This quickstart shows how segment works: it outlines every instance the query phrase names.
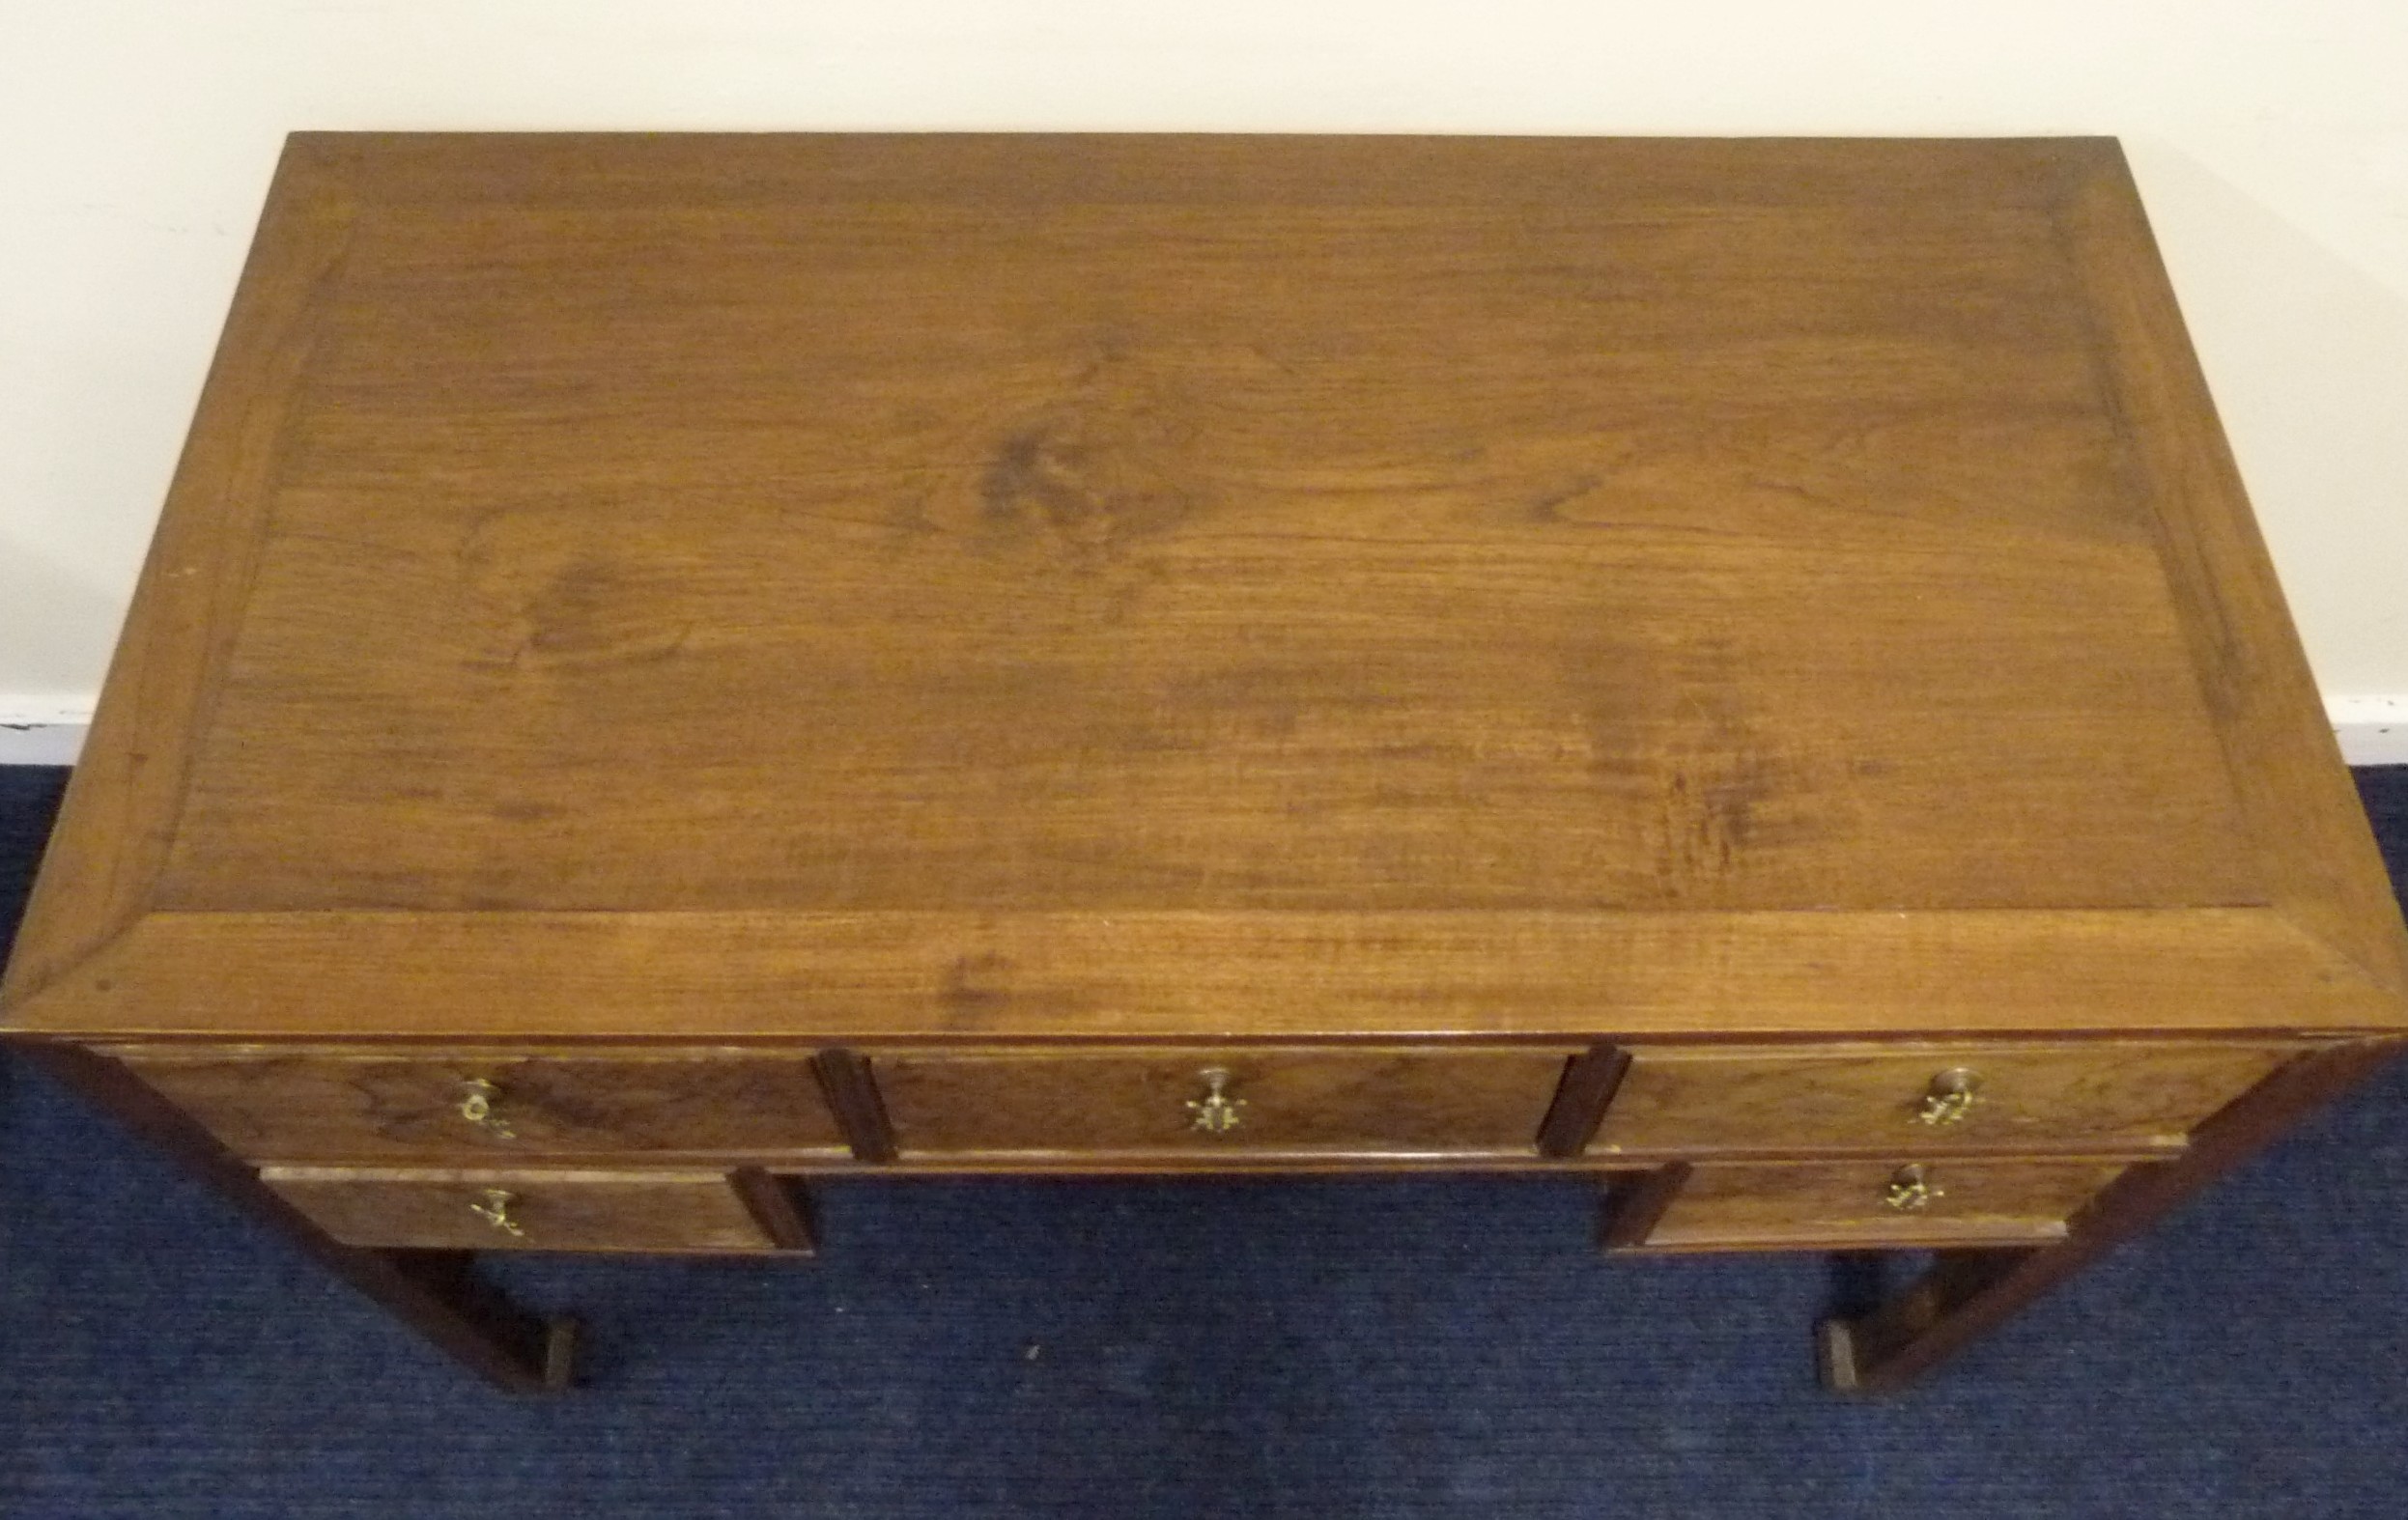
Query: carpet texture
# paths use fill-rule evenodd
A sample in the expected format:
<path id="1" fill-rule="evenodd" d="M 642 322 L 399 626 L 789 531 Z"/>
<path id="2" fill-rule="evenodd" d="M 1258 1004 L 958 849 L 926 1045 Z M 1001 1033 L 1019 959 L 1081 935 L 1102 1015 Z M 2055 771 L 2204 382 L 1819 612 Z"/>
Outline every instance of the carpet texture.
<path id="1" fill-rule="evenodd" d="M 148 1516 L 880 1516 L 1312 1517 L 1522 1516 L 2387 1517 L 2408 1513 L 2408 1065 L 2394 1070 L 1906 1396 L 1868 1405 L 1829 1400 L 1811 1382 L 1806 1327 L 1831 1288 L 1830 1267 L 1811 1256 L 1609 1263 L 1591 1252 L 1589 1190 L 1558 1179 L 1176 1182 L 852 1181 L 820 1190 L 825 1250 L 816 1263 L 772 1266 L 514 1259 L 501 1272 L 531 1303 L 577 1309 L 590 1323 L 589 1388 L 553 1401 L 493 1395 L 34 1072 L 7 1065 L 0 1082 L 0 1510 L 16 1520 Z M 60 783 L 57 773 L 0 770 L 0 931 L 12 925 Z M 2408 769 L 2361 774 L 2398 880 L 2408 862 Z"/>

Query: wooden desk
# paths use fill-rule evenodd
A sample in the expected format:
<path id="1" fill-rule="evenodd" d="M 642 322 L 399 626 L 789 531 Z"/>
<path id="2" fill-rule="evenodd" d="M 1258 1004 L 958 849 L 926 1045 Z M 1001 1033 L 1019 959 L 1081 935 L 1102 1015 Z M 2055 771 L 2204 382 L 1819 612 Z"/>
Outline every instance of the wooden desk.
<path id="1" fill-rule="evenodd" d="M 807 1251 L 807 1179 L 856 1171 L 1551 1168 L 1597 1177 L 1613 1250 L 1941 1248 L 1933 1275 L 1884 1309 L 1823 1329 L 1826 1376 L 1842 1389 L 1898 1384 L 2174 1202 L 2372 1063 L 2408 1026 L 2402 926 L 2320 712 L 2118 152 L 2108 141 L 1785 142 L 1070 137 L 309 137 L 289 147 L 6 988 L 9 1030 L 452 1351 L 510 1387 L 564 1378 L 566 1341 L 477 1285 L 472 1250 Z"/>

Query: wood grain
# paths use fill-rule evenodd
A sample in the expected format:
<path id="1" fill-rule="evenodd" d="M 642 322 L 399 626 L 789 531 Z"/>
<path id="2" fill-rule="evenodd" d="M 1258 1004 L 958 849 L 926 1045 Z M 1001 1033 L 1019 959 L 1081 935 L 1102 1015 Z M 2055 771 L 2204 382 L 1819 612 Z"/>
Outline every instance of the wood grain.
<path id="1" fill-rule="evenodd" d="M 1777 1048 L 1639 1048 L 1592 1147 L 1601 1153 L 1703 1154 L 1727 1150 L 1980 1150 L 2179 1148 L 2192 1127 L 2309 1047 L 2294 1043 L 2157 1044 L 2095 1042 L 2080 1045 L 1836 1046 L 1805 1052 Z M 1954 1123 L 1927 1124 L 1918 1116 L 1937 1075 L 1969 1070 L 1980 1084 L 1972 1106 Z"/>
<path id="2" fill-rule="evenodd" d="M 0 1005 L 16 1002 L 115 936 L 150 905 L 184 807 L 196 753 L 247 601 L 293 421 L 294 399 L 342 274 L 356 213 L 350 147 L 338 140 L 290 143 L 277 172 L 80 757 L 73 771 L 0 987 Z"/>
<path id="3" fill-rule="evenodd" d="M 231 670 L 156 901 L 170 909 L 989 911 L 2056 907 L 2252 902 L 2227 788 L 2143 515 L 2125 497 L 2054 220 L 2010 194 L 1983 211 L 1877 189 L 1816 203 L 1755 175 L 1693 176 L 1679 210 L 1603 189 L 1535 215 L 1524 190 L 1479 199 L 1322 192 L 1362 148 L 1275 139 L 1208 204 L 1111 190 L 1131 150 L 1096 144 L 1094 174 L 930 199 L 916 177 L 965 178 L 913 147 L 858 201 L 766 198 L 745 169 L 877 153 L 806 139 L 742 148 L 702 180 L 640 148 L 570 161 L 502 213 L 490 197 L 491 150 L 457 149 L 458 195 L 384 208 L 385 144 L 359 144 L 363 231 L 297 408 Z M 1434 173 L 1580 161 L 1495 143 L 1400 150 Z M 1924 157 L 2019 185 L 2048 150 L 1931 145 Z M 1220 151 L 1163 146 L 1159 173 Z"/>
<path id="4" fill-rule="evenodd" d="M 1540 1128 L 1572 1052 L 1558 1048 L 1412 1050 L 1363 1048 L 1337 1050 L 1205 1047 L 1129 1054 L 1030 1050 L 867 1053 L 903 1160 L 945 1154 L 1129 1155 L 1169 1151 L 1217 1156 L 1298 1152 L 1535 1155 Z M 1198 1129 L 1189 1104 L 1207 1097 L 1206 1070 L 1226 1072 L 1226 1097 L 1241 1105 L 1234 1128 L 1213 1134 Z"/>
<path id="5" fill-rule="evenodd" d="M 561 1391 L 570 1379 L 577 1326 L 567 1317 L 540 1317 L 521 1308 L 477 1273 L 470 1252 L 386 1251 L 358 1248 L 336 1241 L 278 1193 L 263 1185 L 255 1169 L 119 1063 L 73 1046 L 33 1041 L 14 1053 L 114 1115 L 120 1123 L 215 1190 L 220 1196 L 315 1264 L 406 1324 L 436 1348 L 499 1390 L 527 1395 Z M 55 1165 L 71 1165 L 71 1158 L 49 1158 Z"/>
<path id="6" fill-rule="evenodd" d="M 1644 1239 L 1644 1249 L 1677 1251 L 1912 1248 L 1983 1241 L 2032 1241 L 2063 1237 L 2067 1219 L 2126 1168 L 2120 1162 L 1969 1159 L 1929 1162 L 1923 1170 L 1936 1195 L 1924 1209 L 1906 1213 L 1884 1203 L 1884 1193 L 1902 1166 L 1917 1158 L 1904 1152 L 1881 1160 L 1773 1165 L 1697 1165 Z"/>
<path id="7" fill-rule="evenodd" d="M 261 1180 L 336 1239 L 356 1246 L 431 1249 L 745 1253 L 781 1249 L 726 1174 L 719 1172 L 333 1168 L 272 1166 L 261 1168 Z M 506 1194 L 505 1217 L 521 1227 L 516 1234 L 475 1211 L 477 1205 L 495 1206 L 494 1193 Z"/>
<path id="8" fill-rule="evenodd" d="M 2399 1055 L 2398 1043 L 2367 1041 L 2334 1047 L 2288 1064 L 2201 1124 L 2187 1151 L 2167 1160 L 2127 1169 L 2070 1220 L 2068 1238 L 2041 1250 L 1945 1252 L 1925 1276 L 1867 1314 L 1826 1324 L 1826 1379 L 1843 1392 L 1879 1393 L 1903 1388 L 2037 1298 L 2175 1209 L 2217 1177 L 2269 1145 L 2303 1113 L 2347 1091 Z"/>
<path id="9" fill-rule="evenodd" d="M 291 144 L 0 1000 L 0 1028 L 72 1065 L 78 1043 L 114 1046 L 243 1152 L 283 1163 L 281 1184 L 361 1238 L 456 1239 L 474 1176 L 520 1177 L 552 1240 L 600 1249 L 808 1240 L 771 1170 L 1659 1166 L 1621 1194 L 1653 1246 L 1961 1245 L 2047 1235 L 2126 1157 L 2145 1152 L 2046 1251 L 1955 1257 L 1924 1297 L 1847 1332 L 1850 1376 L 1906 1377 L 2182 1191 L 2319 1096 L 2332 1042 L 2408 1035 L 2408 941 L 2331 741 L 2120 155 L 2104 141 L 1704 142 L 1516 139 L 352 134 Z M 391 1257 L 335 1245 L 204 1139 L 224 1186 L 491 1376 L 536 1382 L 525 1325 Z M 1986 1069 L 1985 1102 L 1962 1130 L 1917 1136 L 1960 1201 L 1909 1228 L 1860 1209 L 1933 1058 Z M 1234 1072 L 1252 1127 L 1215 1150 L 1175 1128 L 1205 1060 Z M 526 1138 L 457 1133 L 456 1083 L 494 1081 Z M 1592 1151 L 1570 1150 L 1608 1092 L 1620 1046 L 1640 1049 Z M 99 1064 L 137 1123 L 158 1123 L 157 1094 Z"/>
<path id="10" fill-rule="evenodd" d="M 2123 423 L 2122 461 L 2133 497 L 2146 506 L 2203 694 L 2212 713 L 2268 899 L 2394 990 L 2408 988 L 2408 939 L 2402 936 L 2400 908 L 2337 745 L 2134 185 L 2119 148 L 2099 144 L 2062 214 L 2085 306 L 2098 329 L 2097 352 L 2105 388 Z"/>
<path id="11" fill-rule="evenodd" d="M 303 975 L 333 975 L 339 939 L 495 942 L 378 982 L 395 1034 L 783 1033 L 1192 1033 L 1240 1020 L 1191 951 L 1260 973 L 1295 948 L 1314 962 L 1270 1030 L 1560 1034 L 1774 1027 L 1802 999 L 1812 1028 L 2234 1027 L 2250 1003 L 2333 1028 L 2400 1027 L 2396 927 L 2363 848 L 2337 878 L 2257 868 L 2294 790 L 2315 841 L 2346 836 L 2329 753 L 2255 767 L 2249 746 L 2308 722 L 2295 692 L 2242 734 L 2233 693 L 2277 681 L 2290 647 L 2236 497 L 2178 507 L 2167 483 L 2214 441 L 2110 151 L 2091 143 L 1605 143 L 1404 139 L 429 138 L 362 134 L 297 144 L 262 234 L 259 279 L 160 541 L 212 545 L 212 601 L 156 580 L 132 624 L 203 673 L 153 701 L 133 654 L 91 767 L 148 766 L 68 804 L 56 894 L 119 880 L 83 930 L 37 911 L 6 1017 L 32 1029 L 341 1033 L 347 999 L 242 998 L 266 940 L 312 939 Z M 2099 958 L 2191 957 L 2200 975 L 2082 964 L 2055 914 L 2131 913 Z M 484 983 L 594 949 L 580 1009 Z M 2266 902 L 2372 984 L 2338 997 L 2330 970 L 2237 913 Z M 624 951 L 691 930 L 758 981 Z M 147 907 L 123 969 L 37 997 Z M 1550 986 L 1572 940 L 1641 967 Z M 799 958 L 866 932 L 899 947 L 807 975 Z M 1933 934 L 1887 919 L 1959 914 L 2038 921 Z M 1374 956 L 1436 994 L 1402 1001 L 1359 973 Z M 1833 967 L 1859 1018 L 1794 987 Z M 2045 961 L 2073 974 L 2064 1014 L 2040 1009 Z M 2203 603 L 2199 577 L 2258 586 L 2236 610 Z M 1963 980 L 1919 958 L 1979 941 Z M 2196 509 L 2206 560 L 2168 549 Z"/>
<path id="12" fill-rule="evenodd" d="M 368 1054 L 337 1047 L 113 1047 L 106 1050 L 247 1158 L 278 1161 L 359 1161 L 488 1156 L 505 1166 L 511 1158 L 628 1152 L 667 1156 L 727 1154 L 769 1159 L 836 1155 L 846 1144 L 813 1072 L 808 1055 L 644 1049 L 449 1051 L 437 1055 Z M 471 1082 L 486 1084 L 487 1120 L 473 1123 L 461 1111 Z"/>
<path id="13" fill-rule="evenodd" d="M 1875 1035 L 2383 1032 L 2408 1028 L 2408 1008 L 2345 959 L 2269 910 L 1908 914 L 816 915 L 402 914 L 156 915 L 11 1014 L 20 1029 L 91 1034 L 493 1040 L 583 1037 L 805 1040 L 814 1044 L 888 1040 L 1531 1037 L 1584 1045 L 1601 1036 L 1777 1039 Z"/>
<path id="14" fill-rule="evenodd" d="M 658 215 L 675 204 L 972 206 L 994 213 L 1070 203 L 1222 206 L 1506 208 L 1524 220 L 1566 206 L 1615 204 L 1657 214 L 1713 204 L 1771 208 L 1940 206 L 1969 213 L 2049 211 L 2108 139 L 1751 139 L 1036 133 L 644 134 L 297 133 L 302 146 L 363 145 L 373 148 L 381 201 L 414 215 L 434 207 L 480 208 L 499 217 L 528 207 L 600 208 Z"/>

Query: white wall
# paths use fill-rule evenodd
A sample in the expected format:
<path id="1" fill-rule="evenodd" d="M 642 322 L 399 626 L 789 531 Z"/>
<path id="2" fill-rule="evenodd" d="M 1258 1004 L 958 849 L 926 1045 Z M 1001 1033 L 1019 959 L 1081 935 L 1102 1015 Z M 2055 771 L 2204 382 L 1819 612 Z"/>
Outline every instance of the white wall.
<path id="1" fill-rule="evenodd" d="M 75 713 L 96 690 L 283 133 L 290 128 L 778 127 L 1390 130 L 1578 133 L 2116 133 L 2126 140 L 2320 679 L 2337 710 L 2371 715 L 2408 697 L 2408 2 L 2390 0 L 1697 0 L 1617 5 L 1576 0 L 0 0 L 0 723 Z"/>

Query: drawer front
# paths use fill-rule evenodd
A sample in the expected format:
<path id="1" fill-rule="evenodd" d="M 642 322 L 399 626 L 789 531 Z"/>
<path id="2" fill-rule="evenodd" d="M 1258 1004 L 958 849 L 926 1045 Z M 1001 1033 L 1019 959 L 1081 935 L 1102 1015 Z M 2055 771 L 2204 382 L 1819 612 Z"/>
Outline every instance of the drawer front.
<path id="1" fill-rule="evenodd" d="M 1638 1048 L 1591 1146 L 1591 1154 L 1622 1152 L 1711 1153 L 1719 1150 L 1863 1149 L 1877 1151 L 2051 1147 L 2103 1149 L 2178 1147 L 2192 1128 L 2300 1052 L 2299 1046 L 2265 1044 L 2150 1044 L 2104 1042 L 2067 1046 L 1856 1047 L 1839 1051 L 1753 1048 Z"/>
<path id="2" fill-rule="evenodd" d="M 328 1050 L 118 1048 L 109 1052 L 241 1154 L 265 1159 L 386 1160 L 592 1154 L 738 1154 L 754 1159 L 835 1157 L 847 1151 L 806 1053 L 768 1056 L 742 1052 L 609 1052 L 367 1056 Z"/>
<path id="3" fill-rule="evenodd" d="M 1113 1054 L 1031 1050 L 925 1053 L 872 1052 L 871 1065 L 901 1156 L 995 1155 L 1054 1157 L 1319 1153 L 1337 1155 L 1534 1155 L 1537 1136 L 1572 1049 L 1444 1050 L 1377 1048 L 1243 1050 L 1199 1048 Z"/>
<path id="4" fill-rule="evenodd" d="M 1967 1243 L 2045 1241 L 2062 1236 L 2069 1217 L 2124 1169 L 2123 1164 L 2094 1161 L 1941 1161 L 1907 1163 L 1881 1161 L 1755 1165 L 1709 1164 L 1695 1167 L 1643 1242 L 1645 1249 L 1673 1250 L 1942 1246 Z"/>
<path id="5" fill-rule="evenodd" d="M 357 1246 L 397 1248 L 747 1253 L 802 1247 L 789 1227 L 782 1246 L 727 1173 L 702 1171 L 461 1170 L 269 1167 L 261 1179 L 338 1240 Z"/>

